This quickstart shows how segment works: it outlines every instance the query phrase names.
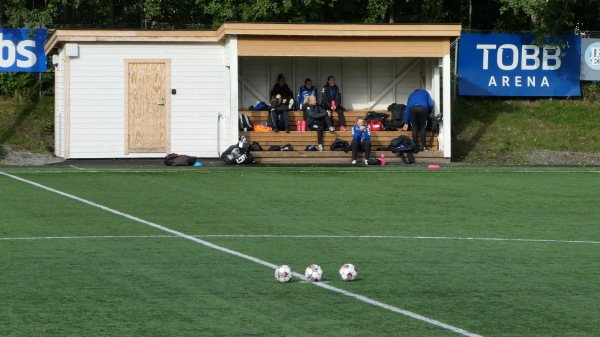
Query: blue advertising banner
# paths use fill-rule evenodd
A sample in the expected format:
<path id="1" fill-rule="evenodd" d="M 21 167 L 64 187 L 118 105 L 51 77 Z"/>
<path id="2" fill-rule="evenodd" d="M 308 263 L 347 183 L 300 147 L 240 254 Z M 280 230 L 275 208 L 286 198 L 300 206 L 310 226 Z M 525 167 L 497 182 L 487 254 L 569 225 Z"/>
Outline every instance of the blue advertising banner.
<path id="1" fill-rule="evenodd" d="M 594 39 L 582 38 L 581 55 L 581 81 L 600 81 L 600 39 Z"/>
<path id="2" fill-rule="evenodd" d="M 47 32 L 43 29 L 36 29 L 32 37 L 29 36 L 30 29 L 0 29 L 0 72 L 46 72 L 47 69 L 46 58 L 44 51 L 44 43 L 46 42 Z"/>
<path id="3" fill-rule="evenodd" d="M 543 96 L 547 97 L 580 96 L 580 66 L 581 38 L 577 35 L 561 35 L 556 40 L 546 40 L 543 46 L 536 42 L 536 36 L 532 34 L 462 34 L 460 38 L 458 64 L 458 87 L 460 95 L 471 96 Z"/>

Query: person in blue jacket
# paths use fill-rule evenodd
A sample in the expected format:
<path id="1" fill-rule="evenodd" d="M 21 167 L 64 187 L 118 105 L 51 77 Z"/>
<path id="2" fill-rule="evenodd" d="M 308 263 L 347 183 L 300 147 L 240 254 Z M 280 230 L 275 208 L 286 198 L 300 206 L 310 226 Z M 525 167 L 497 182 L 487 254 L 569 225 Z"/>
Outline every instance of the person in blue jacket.
<path id="1" fill-rule="evenodd" d="M 352 164 L 355 165 L 357 161 L 357 157 L 359 149 L 365 152 L 365 164 L 368 164 L 368 159 L 370 159 L 371 144 L 370 137 L 370 130 L 368 125 L 364 125 L 364 121 L 362 117 L 359 117 L 356 124 L 352 128 L 352 142 L 351 146 L 352 152 Z"/>
<path id="2" fill-rule="evenodd" d="M 413 141 L 421 151 L 427 151 L 426 142 L 426 129 L 429 116 L 433 109 L 433 103 L 429 92 L 423 89 L 418 89 L 409 95 L 406 106 L 406 112 L 405 117 L 403 130 L 407 131 L 410 122 L 412 133 L 412 137 Z M 420 132 L 421 143 L 419 148 L 417 139 Z"/>
<path id="3" fill-rule="evenodd" d="M 317 89 L 313 86 L 312 81 L 310 78 L 306 78 L 303 86 L 300 87 L 299 90 L 297 97 L 297 108 L 302 111 L 305 100 L 310 96 L 313 96 L 317 97 Z"/>

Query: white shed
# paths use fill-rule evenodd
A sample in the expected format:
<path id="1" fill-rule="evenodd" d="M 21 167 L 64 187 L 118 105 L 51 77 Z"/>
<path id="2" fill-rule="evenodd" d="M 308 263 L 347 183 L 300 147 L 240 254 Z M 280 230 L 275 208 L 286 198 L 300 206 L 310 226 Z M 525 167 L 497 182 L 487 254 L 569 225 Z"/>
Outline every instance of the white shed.
<path id="1" fill-rule="evenodd" d="M 444 112 L 444 123 L 438 140 L 444 157 L 450 158 L 450 43 L 460 35 L 460 25 L 273 24 L 254 23 L 225 23 L 218 30 L 198 31 L 178 31 L 56 30 L 45 44 L 46 53 L 52 57 L 55 68 L 55 155 L 66 158 L 157 158 L 171 152 L 183 153 L 206 158 L 216 157 L 238 138 L 238 110 L 260 101 L 266 101 L 277 74 L 284 73 L 292 90 L 297 90 L 308 76 L 318 86 L 323 85 L 328 75 L 334 75 L 343 93 L 344 105 L 349 109 L 384 109 L 393 102 L 405 103 L 408 94 L 419 87 L 430 91 L 438 113 Z"/>

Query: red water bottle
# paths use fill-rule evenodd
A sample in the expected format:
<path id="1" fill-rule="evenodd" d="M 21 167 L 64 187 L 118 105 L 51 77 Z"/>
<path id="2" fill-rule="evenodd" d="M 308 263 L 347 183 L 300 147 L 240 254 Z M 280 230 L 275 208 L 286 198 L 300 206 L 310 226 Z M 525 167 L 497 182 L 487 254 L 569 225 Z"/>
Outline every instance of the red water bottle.
<path id="1" fill-rule="evenodd" d="M 302 120 L 301 123 L 301 129 L 304 133 L 306 130 L 306 121 Z"/>
<path id="2" fill-rule="evenodd" d="M 297 121 L 296 131 L 300 131 L 298 132 L 302 131 L 302 123 L 299 119 L 299 121 Z"/>
<path id="3" fill-rule="evenodd" d="M 380 161 L 382 166 L 385 165 L 385 155 L 383 152 L 380 157 Z"/>

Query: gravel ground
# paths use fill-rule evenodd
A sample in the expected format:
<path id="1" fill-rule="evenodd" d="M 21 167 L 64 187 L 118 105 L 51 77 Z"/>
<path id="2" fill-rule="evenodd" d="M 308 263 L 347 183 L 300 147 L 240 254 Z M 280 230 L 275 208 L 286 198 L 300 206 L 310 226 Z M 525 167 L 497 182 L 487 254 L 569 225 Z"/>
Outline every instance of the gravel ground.
<path id="1" fill-rule="evenodd" d="M 38 154 L 20 150 L 5 146 L 0 146 L 0 166 L 43 166 L 47 165 L 60 166 L 120 166 L 124 165 L 137 166 L 160 166 L 164 165 L 162 159 L 112 159 L 90 160 L 67 160 L 47 154 Z M 506 157 L 495 160 L 491 159 L 474 163 L 470 163 L 468 159 L 464 162 L 455 164 L 498 165 L 523 165 L 523 159 L 527 165 L 540 166 L 600 166 L 600 155 L 596 154 L 565 151 L 557 151 L 537 150 L 519 155 L 521 163 L 517 163 L 515 159 Z M 201 159 L 202 166 L 219 166 L 224 164 L 220 159 Z"/>
<path id="2" fill-rule="evenodd" d="M 6 146 L 0 146 L 0 166 L 40 166 L 59 163 L 65 161 L 64 159 L 60 158 L 47 154 L 38 154 L 20 150 L 16 149 Z"/>

